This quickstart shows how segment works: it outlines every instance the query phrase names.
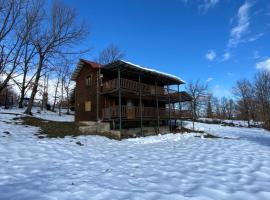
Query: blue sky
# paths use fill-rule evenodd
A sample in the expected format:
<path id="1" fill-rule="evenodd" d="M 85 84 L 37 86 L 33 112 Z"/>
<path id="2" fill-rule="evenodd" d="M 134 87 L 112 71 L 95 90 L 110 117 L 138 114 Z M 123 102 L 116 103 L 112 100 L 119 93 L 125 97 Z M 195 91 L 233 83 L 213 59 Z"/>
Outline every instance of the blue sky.
<path id="1" fill-rule="evenodd" d="M 110 44 L 117 44 L 126 54 L 125 60 L 147 67 L 153 68 L 176 75 L 187 81 L 194 79 L 200 79 L 208 83 L 211 90 L 218 96 L 229 96 L 232 87 L 237 79 L 244 78 L 252 78 L 259 68 L 266 68 L 270 70 L 270 0 L 264 0 L 145 0 L 64 0 L 66 4 L 76 8 L 81 19 L 85 19 L 90 26 L 90 34 L 85 45 L 94 49 L 84 57 L 90 60 L 97 56 L 98 52 Z"/>

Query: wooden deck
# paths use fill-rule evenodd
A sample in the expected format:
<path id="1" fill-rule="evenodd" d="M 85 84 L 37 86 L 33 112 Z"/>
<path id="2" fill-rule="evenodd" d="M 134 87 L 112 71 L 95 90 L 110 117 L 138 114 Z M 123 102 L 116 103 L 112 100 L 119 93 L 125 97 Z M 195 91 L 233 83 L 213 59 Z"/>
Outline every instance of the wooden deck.
<path id="1" fill-rule="evenodd" d="M 157 108 L 153 107 L 142 107 L 142 117 L 144 120 L 157 119 L 158 114 L 160 116 L 159 118 L 160 120 L 177 119 L 188 119 L 192 118 L 192 111 L 190 110 L 185 110 L 173 109 L 169 110 L 169 108 L 159 108 L 157 111 Z M 137 107 L 121 106 L 121 115 L 122 119 L 129 120 L 139 120 L 141 116 L 140 113 L 140 107 Z M 108 121 L 116 119 L 119 119 L 119 108 L 120 107 L 116 106 L 114 107 L 104 108 L 102 111 L 102 117 L 104 121 Z"/>
<path id="2" fill-rule="evenodd" d="M 154 97 L 156 96 L 160 98 L 171 98 L 172 100 L 181 101 L 191 101 L 191 97 L 185 92 L 179 92 L 175 90 L 169 89 L 163 87 L 152 85 L 141 83 L 141 89 L 142 95 L 143 97 L 147 97 L 151 96 Z M 135 94 L 139 94 L 140 88 L 140 84 L 139 82 L 121 78 L 120 81 L 120 85 L 121 89 L 123 92 L 127 92 Z M 118 89 L 118 81 L 117 79 L 113 79 L 103 83 L 102 92 L 102 94 L 108 94 L 116 92 Z"/>

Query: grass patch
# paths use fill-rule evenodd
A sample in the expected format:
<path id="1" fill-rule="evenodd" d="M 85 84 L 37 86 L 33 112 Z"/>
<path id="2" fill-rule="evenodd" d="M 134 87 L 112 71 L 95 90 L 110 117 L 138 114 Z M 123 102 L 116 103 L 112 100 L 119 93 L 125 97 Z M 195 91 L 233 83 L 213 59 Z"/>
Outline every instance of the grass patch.
<path id="1" fill-rule="evenodd" d="M 194 130 L 183 127 L 182 128 L 178 127 L 179 128 L 175 129 L 175 133 L 200 133 L 200 135 L 193 136 L 196 137 L 202 138 L 201 137 L 203 134 L 203 138 L 208 139 L 238 139 L 238 138 L 222 137 L 218 137 L 220 136 L 213 135 L 204 131 Z"/>
<path id="2" fill-rule="evenodd" d="M 175 128 L 173 132 L 178 133 L 204 133 L 204 131 L 194 130 L 183 127 L 182 128 L 178 127 L 176 128 Z"/>
<path id="3" fill-rule="evenodd" d="M 45 120 L 33 117 L 29 117 L 28 116 L 24 117 L 21 117 L 22 123 L 24 125 L 26 125 L 38 127 L 42 130 L 38 133 L 38 137 L 41 139 L 45 137 L 54 138 L 63 138 L 66 136 L 78 136 L 83 134 L 79 131 L 77 123 L 71 122 L 62 122 Z"/>
<path id="4" fill-rule="evenodd" d="M 226 139 L 218 136 L 217 136 L 207 133 L 203 135 L 203 138 L 212 139 L 219 139 L 217 138 Z M 200 136 L 194 136 L 197 137 L 202 137 Z"/>

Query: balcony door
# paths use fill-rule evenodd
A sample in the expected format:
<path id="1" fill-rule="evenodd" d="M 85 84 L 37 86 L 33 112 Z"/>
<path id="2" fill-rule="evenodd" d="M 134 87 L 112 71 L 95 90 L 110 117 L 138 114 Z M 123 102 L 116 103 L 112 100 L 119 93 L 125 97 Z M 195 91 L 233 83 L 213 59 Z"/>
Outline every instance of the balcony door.
<path id="1" fill-rule="evenodd" d="M 126 109 L 127 115 L 127 119 L 135 119 L 135 111 L 134 100 L 131 99 L 127 99 L 127 104 Z"/>

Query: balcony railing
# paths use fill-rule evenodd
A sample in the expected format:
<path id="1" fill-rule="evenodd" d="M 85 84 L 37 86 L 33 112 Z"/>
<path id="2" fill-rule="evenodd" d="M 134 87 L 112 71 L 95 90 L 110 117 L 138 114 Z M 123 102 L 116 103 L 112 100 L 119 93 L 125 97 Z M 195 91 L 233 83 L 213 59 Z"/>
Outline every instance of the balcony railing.
<path id="1" fill-rule="evenodd" d="M 188 119 L 192 118 L 192 111 L 190 110 L 185 110 L 173 109 L 169 110 L 169 108 L 159 108 L 157 111 L 157 108 L 153 107 L 142 107 L 142 115 L 143 119 L 156 119 L 159 115 L 159 119 L 184 119 Z M 121 117 L 124 119 L 131 119 L 129 120 L 136 119 L 140 119 L 141 114 L 140 111 L 140 107 L 128 106 L 121 106 Z M 119 117 L 119 108 L 120 107 L 117 106 L 113 107 L 105 108 L 102 110 L 102 114 L 103 120 L 109 120 L 118 119 Z"/>
<path id="2" fill-rule="evenodd" d="M 168 94 L 172 97 L 179 97 L 179 92 L 171 89 L 167 89 L 163 87 L 152 85 L 141 83 L 141 90 L 143 95 L 155 95 L 157 94 L 159 96 L 168 96 Z M 131 80 L 121 78 L 120 81 L 121 90 L 122 89 L 124 89 L 131 92 L 138 93 L 139 93 L 140 89 L 139 86 L 139 82 Z M 117 79 L 113 79 L 103 83 L 103 85 L 102 92 L 105 93 L 111 92 L 116 90 L 118 87 L 118 81 Z"/>

